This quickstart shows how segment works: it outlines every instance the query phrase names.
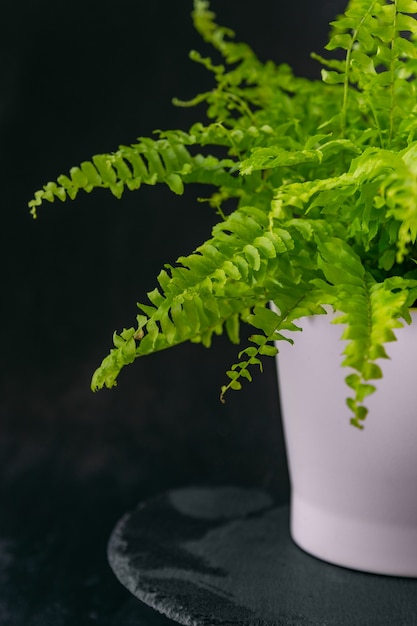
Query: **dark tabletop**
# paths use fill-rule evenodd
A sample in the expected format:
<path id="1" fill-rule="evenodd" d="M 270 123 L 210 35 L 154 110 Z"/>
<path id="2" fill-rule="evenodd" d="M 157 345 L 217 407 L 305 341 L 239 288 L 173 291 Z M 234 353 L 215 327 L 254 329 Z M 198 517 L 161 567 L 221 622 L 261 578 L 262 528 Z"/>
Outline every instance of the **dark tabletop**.
<path id="1" fill-rule="evenodd" d="M 108 548 L 109 562 L 118 579 L 139 599 L 184 626 L 353 626 L 417 626 L 417 580 L 375 575 L 335 566 L 312 557 L 294 544 L 289 535 L 289 507 L 263 490 L 222 486 L 214 488 L 191 487 L 170 490 L 143 503 L 122 517 L 113 531 Z"/>
<path id="2" fill-rule="evenodd" d="M 207 204 L 198 204 L 193 190 L 180 199 L 165 189 L 143 189 L 119 202 L 105 192 L 50 207 L 34 223 L 25 205 L 37 188 L 95 152 L 110 151 L 158 128 L 186 127 L 194 120 L 192 111 L 171 107 L 171 96 L 187 98 L 209 87 L 205 70 L 186 60 L 190 48 L 202 49 L 189 20 L 191 2 L 91 1 L 16 0 L 1 6 L 0 69 L 1 316 L 0 477 L 0 626 L 156 626 L 170 623 L 134 598 L 115 577 L 107 561 L 107 542 L 117 521 L 140 502 L 181 485 L 231 485 L 263 489 L 284 501 L 288 498 L 288 482 L 273 363 L 265 363 L 265 373 L 221 406 L 218 393 L 237 351 L 220 337 L 211 351 L 190 345 L 138 362 L 124 374 L 116 390 L 94 394 L 88 390 L 91 373 L 109 349 L 113 331 L 133 324 L 137 301 L 153 288 L 161 265 L 193 249 L 207 234 L 214 218 Z M 326 38 L 328 20 L 344 7 L 341 1 L 296 4 L 258 0 L 260 19 L 254 19 L 252 5 L 212 2 L 222 21 L 233 27 L 260 52 L 261 57 L 292 62 L 301 73 L 318 75 L 318 69 L 308 57 L 309 50 L 320 49 Z"/>

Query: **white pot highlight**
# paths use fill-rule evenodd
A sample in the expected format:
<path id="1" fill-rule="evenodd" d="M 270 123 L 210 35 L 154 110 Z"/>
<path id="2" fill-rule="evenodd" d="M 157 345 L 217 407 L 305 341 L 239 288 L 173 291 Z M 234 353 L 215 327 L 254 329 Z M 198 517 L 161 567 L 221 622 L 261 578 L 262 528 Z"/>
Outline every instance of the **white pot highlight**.
<path id="1" fill-rule="evenodd" d="M 417 577 L 417 310 L 412 310 L 413 323 L 395 331 L 398 341 L 388 344 L 387 352 L 392 359 L 379 361 L 385 377 L 376 383 L 377 392 L 366 400 L 369 411 L 363 432 L 350 424 L 350 413 L 345 403 L 349 391 L 344 380 L 349 371 L 341 366 L 343 343 L 339 340 L 343 327 L 329 323 L 329 315 L 306 318 L 301 321 L 303 332 L 294 334 L 295 344 L 279 341 L 278 377 L 292 491 L 291 500 L 291 533 L 295 542 L 307 552 L 324 560 L 347 567 L 382 574 Z"/>

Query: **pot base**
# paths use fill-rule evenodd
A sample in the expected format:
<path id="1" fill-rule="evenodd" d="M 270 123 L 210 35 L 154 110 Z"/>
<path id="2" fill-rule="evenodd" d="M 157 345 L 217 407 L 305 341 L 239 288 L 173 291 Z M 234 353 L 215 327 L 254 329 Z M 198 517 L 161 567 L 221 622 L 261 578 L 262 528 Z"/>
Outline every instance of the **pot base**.
<path id="1" fill-rule="evenodd" d="M 417 527 L 398 526 L 377 521 L 349 518 L 345 513 L 338 515 L 334 512 L 323 510 L 293 493 L 292 497 L 290 526 L 292 539 L 304 551 L 324 561 L 337 565 L 361 571 L 385 575 L 417 578 Z"/>

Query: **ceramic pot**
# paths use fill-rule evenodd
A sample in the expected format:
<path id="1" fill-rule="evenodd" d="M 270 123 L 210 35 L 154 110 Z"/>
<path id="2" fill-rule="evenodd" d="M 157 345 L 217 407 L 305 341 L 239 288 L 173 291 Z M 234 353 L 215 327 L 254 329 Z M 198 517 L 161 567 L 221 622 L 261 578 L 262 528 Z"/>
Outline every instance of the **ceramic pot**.
<path id="1" fill-rule="evenodd" d="M 350 425 L 350 413 L 345 403 L 349 391 L 343 381 L 349 370 L 340 366 L 344 343 L 339 340 L 343 327 L 329 323 L 329 315 L 309 317 L 300 321 L 304 332 L 295 334 L 295 345 L 279 341 L 278 377 L 291 484 L 291 532 L 294 542 L 310 554 L 338 565 L 375 573 L 413 577 L 417 577 L 417 310 L 412 310 L 413 323 L 395 331 L 398 341 L 388 344 L 387 352 L 391 359 L 379 361 L 385 377 L 376 383 L 377 392 L 368 398 L 369 411 L 363 431 Z"/>

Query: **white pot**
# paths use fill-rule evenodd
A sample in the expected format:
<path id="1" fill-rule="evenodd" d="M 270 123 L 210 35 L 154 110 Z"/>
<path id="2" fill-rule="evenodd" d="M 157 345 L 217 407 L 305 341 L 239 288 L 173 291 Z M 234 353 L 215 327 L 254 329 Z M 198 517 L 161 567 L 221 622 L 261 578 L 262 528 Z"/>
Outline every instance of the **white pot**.
<path id="1" fill-rule="evenodd" d="M 295 543 L 309 553 L 324 560 L 347 567 L 382 574 L 417 577 L 417 310 L 412 310 L 413 323 L 395 331 L 399 341 L 388 344 L 387 352 L 392 359 L 379 361 L 385 377 L 376 383 L 377 392 L 366 400 L 369 411 L 363 432 L 350 424 L 350 413 L 345 403 L 349 390 L 343 381 L 349 370 L 340 366 L 344 343 L 339 340 L 343 327 L 329 323 L 329 314 L 302 319 L 303 332 L 294 334 L 295 345 L 279 341 L 278 376 L 292 492 L 291 499 L 291 533 Z"/>

